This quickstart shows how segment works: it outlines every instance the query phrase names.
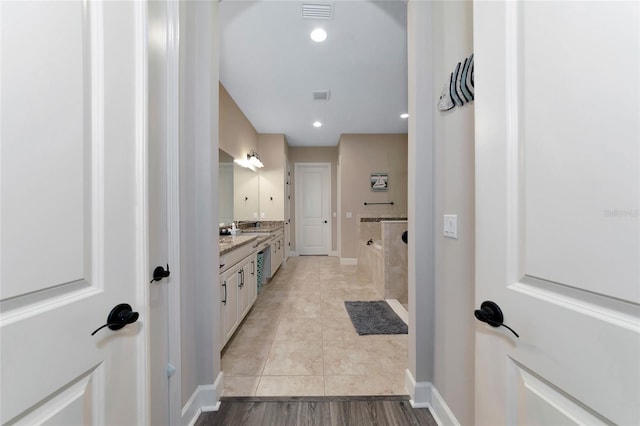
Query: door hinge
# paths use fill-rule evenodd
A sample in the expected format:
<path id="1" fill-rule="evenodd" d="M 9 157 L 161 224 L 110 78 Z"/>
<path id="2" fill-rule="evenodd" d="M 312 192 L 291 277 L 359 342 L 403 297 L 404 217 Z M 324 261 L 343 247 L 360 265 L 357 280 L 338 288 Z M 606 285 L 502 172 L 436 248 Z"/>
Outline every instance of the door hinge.
<path id="1" fill-rule="evenodd" d="M 170 363 L 168 363 L 167 366 L 167 378 L 171 378 L 174 374 L 177 368 Z"/>

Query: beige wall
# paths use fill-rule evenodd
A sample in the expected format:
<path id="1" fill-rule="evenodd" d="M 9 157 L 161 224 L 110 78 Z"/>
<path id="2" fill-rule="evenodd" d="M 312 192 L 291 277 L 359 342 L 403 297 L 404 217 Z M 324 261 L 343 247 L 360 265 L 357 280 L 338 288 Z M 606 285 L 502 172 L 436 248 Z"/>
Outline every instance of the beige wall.
<path id="1" fill-rule="evenodd" d="M 341 229 L 340 242 L 341 246 L 340 257 L 345 258 L 357 258 L 357 223 L 359 215 L 390 215 L 407 216 L 407 134 L 342 134 L 338 146 L 340 165 L 340 179 Z M 387 192 L 372 192 L 370 186 L 370 174 L 377 172 L 387 172 L 389 179 Z M 364 202 L 389 202 L 394 201 L 394 205 L 376 205 L 364 206 Z M 351 212 L 353 218 L 346 218 L 347 212 Z"/>
<path id="2" fill-rule="evenodd" d="M 259 170 L 259 179 L 260 183 L 259 190 L 261 220 L 270 221 L 282 221 L 286 220 L 285 207 L 286 203 L 285 196 L 285 186 L 287 143 L 284 134 L 258 134 L 258 152 L 265 167 Z"/>
<path id="3" fill-rule="evenodd" d="M 461 424 L 474 424 L 474 341 L 475 320 L 472 314 L 474 307 L 475 244 L 474 235 L 474 107 L 472 103 L 444 112 L 436 111 L 434 119 L 435 160 L 435 205 L 436 231 L 443 229 L 443 214 L 458 214 L 458 239 L 445 239 L 440 231 L 436 233 L 435 246 L 436 283 L 435 302 L 434 384 Z M 434 87 L 438 96 L 456 64 L 473 53 L 473 10 L 471 1 L 452 2 L 441 1 L 432 3 Z"/>
<path id="4" fill-rule="evenodd" d="M 243 157 L 252 150 L 258 151 L 258 134 L 255 129 L 224 87 L 219 83 L 219 148 L 235 158 L 239 158 Z"/>
<path id="5" fill-rule="evenodd" d="M 295 163 L 314 162 L 324 162 L 331 163 L 331 212 L 337 212 L 337 179 L 338 151 L 337 147 L 289 147 L 289 161 L 291 165 L 291 174 L 290 178 L 291 186 L 290 190 L 291 198 L 291 209 L 290 213 L 291 223 L 290 229 L 291 235 L 291 250 L 295 252 L 295 183 L 293 173 Z M 337 218 L 332 217 L 332 250 L 337 251 Z"/>

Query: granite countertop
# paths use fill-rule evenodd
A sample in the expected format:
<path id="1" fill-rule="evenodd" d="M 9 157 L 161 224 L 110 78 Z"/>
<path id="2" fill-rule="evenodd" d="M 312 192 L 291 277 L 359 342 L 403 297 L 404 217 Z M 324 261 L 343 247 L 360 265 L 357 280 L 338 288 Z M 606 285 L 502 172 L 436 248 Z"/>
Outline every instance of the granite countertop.
<path id="1" fill-rule="evenodd" d="M 249 243 L 257 240 L 259 236 L 251 235 L 241 235 L 235 236 L 231 236 L 227 235 L 219 237 L 219 251 L 220 255 L 225 254 L 237 248 Z"/>
<path id="2" fill-rule="evenodd" d="M 242 233 L 236 236 L 224 235 L 219 236 L 219 254 L 222 255 L 251 242 L 256 246 L 271 237 L 270 233 L 284 228 L 283 222 L 267 223 L 262 222 L 259 227 L 240 227 Z"/>
<path id="3" fill-rule="evenodd" d="M 243 233 L 270 233 L 284 228 L 284 224 L 281 222 L 261 222 L 259 227 L 252 226 L 244 227 L 247 225 L 241 225 L 240 229 L 241 229 Z"/>

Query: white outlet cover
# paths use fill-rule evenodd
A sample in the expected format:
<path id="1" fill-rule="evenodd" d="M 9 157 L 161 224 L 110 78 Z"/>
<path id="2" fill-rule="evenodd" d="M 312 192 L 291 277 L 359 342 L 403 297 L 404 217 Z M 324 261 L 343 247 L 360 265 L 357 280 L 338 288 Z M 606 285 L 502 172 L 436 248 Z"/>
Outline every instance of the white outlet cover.
<path id="1" fill-rule="evenodd" d="M 458 236 L 457 231 L 457 215 L 446 215 L 445 213 L 443 220 L 443 237 L 457 239 Z"/>
<path id="2" fill-rule="evenodd" d="M 346 212 L 346 217 L 347 219 L 351 219 L 352 217 L 352 212 Z"/>

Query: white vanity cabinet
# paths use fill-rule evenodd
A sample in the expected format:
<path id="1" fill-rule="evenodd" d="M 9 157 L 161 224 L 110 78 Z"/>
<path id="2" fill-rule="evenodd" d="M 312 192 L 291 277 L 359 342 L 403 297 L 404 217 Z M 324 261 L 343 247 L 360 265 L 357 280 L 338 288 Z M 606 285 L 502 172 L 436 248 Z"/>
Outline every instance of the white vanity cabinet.
<path id="1" fill-rule="evenodd" d="M 220 315 L 221 331 L 223 338 L 223 347 L 230 338 L 255 302 L 257 295 L 257 269 L 257 258 L 255 246 L 250 242 L 220 256 L 220 291 L 221 311 Z"/>
<path id="2" fill-rule="evenodd" d="M 271 252 L 270 269 L 271 273 L 270 277 L 273 277 L 284 260 L 284 234 L 283 230 L 275 232 L 271 239 Z"/>

